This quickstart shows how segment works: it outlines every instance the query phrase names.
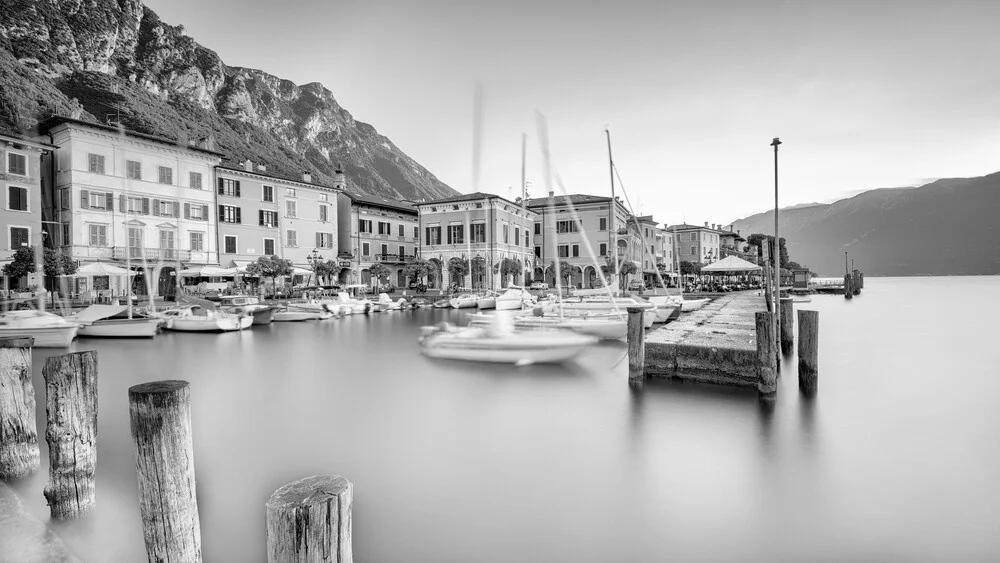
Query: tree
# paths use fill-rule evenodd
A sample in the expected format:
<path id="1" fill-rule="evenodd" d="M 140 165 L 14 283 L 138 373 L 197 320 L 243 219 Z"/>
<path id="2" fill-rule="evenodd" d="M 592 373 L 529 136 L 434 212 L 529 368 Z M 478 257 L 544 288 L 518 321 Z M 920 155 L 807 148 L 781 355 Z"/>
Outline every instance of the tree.
<path id="1" fill-rule="evenodd" d="M 478 255 L 472 259 L 471 268 L 473 280 L 481 285 L 485 282 L 486 264 L 486 259 L 483 257 Z"/>
<path id="2" fill-rule="evenodd" d="M 624 291 L 625 287 L 625 281 L 628 275 L 638 272 L 638 268 L 636 264 L 630 260 L 626 259 L 619 266 L 619 282 L 622 290 Z"/>
<path id="3" fill-rule="evenodd" d="M 702 266 L 700 263 L 694 263 L 687 261 L 680 261 L 680 270 L 682 275 L 696 275 L 700 273 Z"/>
<path id="4" fill-rule="evenodd" d="M 460 286 L 464 284 L 464 279 L 469 270 L 469 262 L 467 259 L 459 257 L 452 257 L 448 263 L 448 271 L 452 284 Z"/>
<path id="5" fill-rule="evenodd" d="M 63 275 L 72 275 L 78 271 L 78 263 L 68 256 L 47 246 L 43 251 L 43 274 L 50 283 L 57 277 Z M 14 278 L 20 278 L 36 271 L 36 247 L 22 247 L 15 252 L 10 263 L 6 264 L 3 269 L 3 275 Z"/>
<path id="6" fill-rule="evenodd" d="M 507 285 L 508 276 L 516 276 L 520 274 L 522 270 L 522 265 L 520 260 L 508 257 L 506 257 L 501 260 L 499 270 L 501 277 L 502 287 L 506 287 Z"/>
<path id="7" fill-rule="evenodd" d="M 315 263 L 314 268 L 314 272 L 318 279 L 326 279 L 328 283 L 338 276 L 342 269 L 340 265 L 335 260 L 327 260 L 325 261 Z"/>
<path id="8" fill-rule="evenodd" d="M 773 247 L 773 236 L 759 233 L 755 233 L 750 235 L 747 239 L 748 246 L 756 246 L 758 249 L 758 255 L 763 257 L 763 247 L 765 243 L 770 247 Z M 782 268 L 786 268 L 789 261 L 789 257 L 785 237 L 779 237 L 779 263 Z"/>
<path id="9" fill-rule="evenodd" d="M 802 267 L 799 263 L 793 261 L 789 261 L 785 263 L 784 268 L 789 270 L 798 269 L 803 269 L 803 265 Z"/>
<path id="10" fill-rule="evenodd" d="M 369 267 L 369 271 L 372 277 L 377 283 L 379 285 L 385 284 L 387 282 L 389 274 L 389 269 L 384 265 L 380 263 L 376 263 Z"/>
<path id="11" fill-rule="evenodd" d="M 410 282 L 418 283 L 432 272 L 433 268 L 430 262 L 422 259 L 416 259 L 404 267 L 404 274 Z"/>
<path id="12" fill-rule="evenodd" d="M 292 275 L 293 267 L 291 261 L 283 259 L 273 255 L 259 257 L 255 262 L 248 264 L 246 270 L 248 276 L 264 277 L 272 279 L 272 287 L 276 288 L 276 277 Z"/>
<path id="13" fill-rule="evenodd" d="M 577 268 L 574 266 L 566 262 L 560 262 L 559 271 L 559 278 L 564 281 L 563 285 L 565 286 L 569 284 L 569 280 L 573 275 Z M 545 273 L 546 277 L 555 278 L 555 263 L 554 261 L 546 268 Z"/>
<path id="14" fill-rule="evenodd" d="M 15 252 L 10 263 L 3 266 L 3 275 L 13 278 L 18 279 L 36 271 L 35 255 L 35 251 L 34 247 L 22 247 Z"/>

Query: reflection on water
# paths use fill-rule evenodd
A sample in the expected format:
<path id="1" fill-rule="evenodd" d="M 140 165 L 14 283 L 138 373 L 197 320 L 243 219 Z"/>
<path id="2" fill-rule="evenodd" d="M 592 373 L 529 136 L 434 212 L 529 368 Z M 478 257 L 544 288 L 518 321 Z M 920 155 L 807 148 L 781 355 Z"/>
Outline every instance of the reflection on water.
<path id="1" fill-rule="evenodd" d="M 205 335 L 170 333 L 148 342 L 81 340 L 74 347 L 100 351 L 98 509 L 85 519 L 53 526 L 72 551 L 85 561 L 144 561 L 125 390 L 137 382 L 180 377 L 192 383 L 194 444 L 205 561 L 264 561 L 264 501 L 282 484 L 315 473 L 343 474 L 356 484 L 354 539 L 357 562 L 437 562 L 730 560 L 734 561 L 869 560 L 998 560 L 1000 500 L 994 474 L 1000 462 L 997 364 L 1000 360 L 991 323 L 1000 315 L 1000 278 L 869 279 L 863 295 L 849 302 L 835 296 L 816 296 L 802 307 L 821 311 L 820 389 L 812 399 L 799 393 L 794 357 L 784 359 L 776 402 L 760 403 L 755 391 L 649 380 L 640 392 L 628 388 L 624 344 L 598 345 L 570 366 L 509 367 L 430 360 L 418 354 L 417 327 L 444 319 L 459 321 L 464 312 L 435 310 L 257 327 L 242 334 Z M 41 493 L 47 474 L 45 444 L 38 473 L 11 485 L 35 518 L 49 518 Z M 927 296 L 947 293 L 982 297 L 978 311 L 932 307 Z M 50 350 L 35 350 L 35 390 L 44 393 L 39 369 Z"/>

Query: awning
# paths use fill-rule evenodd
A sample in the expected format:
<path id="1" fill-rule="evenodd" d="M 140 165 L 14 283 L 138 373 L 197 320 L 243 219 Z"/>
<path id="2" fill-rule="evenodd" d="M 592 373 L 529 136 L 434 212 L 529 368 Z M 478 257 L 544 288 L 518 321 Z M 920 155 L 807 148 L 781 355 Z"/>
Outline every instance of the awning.
<path id="1" fill-rule="evenodd" d="M 181 271 L 178 275 L 182 277 L 230 277 L 234 276 L 236 272 L 236 268 L 222 268 L 218 266 L 213 266 L 202 266 L 190 268 Z"/>
<path id="2" fill-rule="evenodd" d="M 311 267 L 300 265 L 293 265 L 292 271 L 292 275 L 303 276 L 310 276 L 314 273 Z"/>
<path id="3" fill-rule="evenodd" d="M 237 260 L 233 259 L 232 262 L 232 267 L 236 269 L 236 272 L 242 274 L 246 273 L 248 267 L 252 262 L 248 260 Z"/>
<path id="4" fill-rule="evenodd" d="M 760 271 L 761 267 L 735 256 L 728 256 L 728 257 L 701 268 L 701 273 L 744 272 Z"/>
<path id="5" fill-rule="evenodd" d="M 114 264 L 100 262 L 90 263 L 80 267 L 75 274 L 69 276 L 76 277 L 105 276 L 113 276 L 136 275 L 136 272 L 128 270 Z"/>

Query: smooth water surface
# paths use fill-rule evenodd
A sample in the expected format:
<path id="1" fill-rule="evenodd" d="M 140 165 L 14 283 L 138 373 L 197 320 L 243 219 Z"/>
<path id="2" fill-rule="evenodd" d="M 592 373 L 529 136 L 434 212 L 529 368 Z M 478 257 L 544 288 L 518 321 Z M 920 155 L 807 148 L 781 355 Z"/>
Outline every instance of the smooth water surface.
<path id="1" fill-rule="evenodd" d="M 1000 317 L 1000 277 L 867 279 L 864 293 L 853 300 L 821 295 L 796 307 L 820 310 L 820 368 L 818 396 L 809 400 L 798 393 L 794 358 L 785 360 L 776 404 L 768 408 L 752 390 L 650 381 L 642 392 L 629 391 L 624 344 L 596 346 L 571 366 L 510 367 L 431 360 L 418 353 L 419 325 L 463 318 L 463 312 L 438 310 L 351 317 L 321 322 L 274 324 L 239 333 L 217 335 L 166 333 L 151 341 L 78 340 L 73 348 L 99 350 L 98 509 L 84 519 L 52 526 L 83 561 L 145 561 L 127 404 L 128 386 L 161 378 L 191 381 L 196 472 L 205 561 L 265 561 L 264 502 L 282 484 L 313 474 L 342 474 L 355 483 L 354 550 L 357 562 L 684 561 L 1000 561 L 1000 353 L 995 320 Z M 47 450 L 42 443 L 42 469 L 12 486 L 34 516 L 49 520 L 42 491 L 47 475 Z M 44 405 L 43 358 L 62 351 L 36 349 L 34 367 L 39 405 Z M 44 406 L 37 419 L 43 437 Z"/>

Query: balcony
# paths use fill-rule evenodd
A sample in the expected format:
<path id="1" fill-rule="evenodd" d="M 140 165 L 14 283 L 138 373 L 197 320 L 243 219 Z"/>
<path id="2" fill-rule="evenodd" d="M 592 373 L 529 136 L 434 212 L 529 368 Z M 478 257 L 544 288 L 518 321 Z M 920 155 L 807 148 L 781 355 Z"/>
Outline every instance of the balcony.
<path id="1" fill-rule="evenodd" d="M 374 262 L 397 264 L 404 264 L 413 261 L 415 257 L 414 255 L 384 254 L 376 254 L 372 256 Z"/>
<path id="2" fill-rule="evenodd" d="M 125 247 L 117 246 L 113 248 L 113 258 L 122 260 L 129 259 L 136 260 L 159 261 L 169 262 L 180 261 L 191 261 L 191 251 L 186 250 L 136 247 Z"/>

